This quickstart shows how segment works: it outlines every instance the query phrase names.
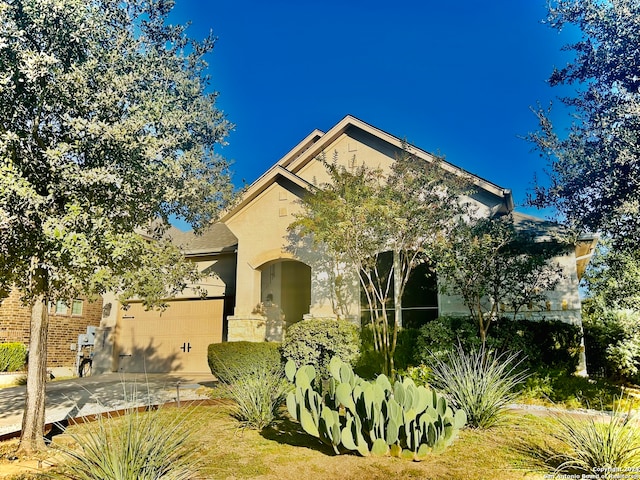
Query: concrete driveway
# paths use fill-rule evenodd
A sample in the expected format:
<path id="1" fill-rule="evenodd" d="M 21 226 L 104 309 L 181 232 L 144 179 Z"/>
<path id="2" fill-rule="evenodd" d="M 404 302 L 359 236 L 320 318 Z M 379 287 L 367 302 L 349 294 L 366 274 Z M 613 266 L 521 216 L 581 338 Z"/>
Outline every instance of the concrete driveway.
<path id="1" fill-rule="evenodd" d="M 170 374 L 133 374 L 112 373 L 80 378 L 50 382 L 46 386 L 46 423 L 50 424 L 69 419 L 107 411 L 118 410 L 129 407 L 161 404 L 176 401 L 179 393 L 180 400 L 203 400 L 209 398 L 196 391 L 202 386 L 212 385 L 216 378 L 209 374 Z M 26 386 L 0 388 L 0 439 L 20 431 L 24 406 Z"/>

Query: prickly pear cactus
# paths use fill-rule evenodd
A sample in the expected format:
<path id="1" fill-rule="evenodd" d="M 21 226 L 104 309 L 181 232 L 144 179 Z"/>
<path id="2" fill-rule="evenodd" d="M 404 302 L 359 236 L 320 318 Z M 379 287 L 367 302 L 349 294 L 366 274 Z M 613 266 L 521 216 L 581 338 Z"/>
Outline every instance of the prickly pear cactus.
<path id="1" fill-rule="evenodd" d="M 444 397 L 434 390 L 421 386 L 417 387 L 411 379 L 407 378 L 392 385 L 387 376 L 381 375 L 374 381 L 368 382 L 355 375 L 349 365 L 334 357 L 328 366 L 331 376 L 324 398 L 320 392 L 320 388 L 316 383 L 316 370 L 310 365 L 298 367 L 290 360 L 285 367 L 286 376 L 296 387 L 287 397 L 287 405 L 290 415 L 301 424 L 305 431 L 332 446 L 337 453 L 344 449 L 358 452 L 362 455 L 391 455 L 417 461 L 423 460 L 429 453 L 441 451 L 454 441 L 458 432 L 466 424 L 466 413 L 461 410 L 453 411 Z"/>

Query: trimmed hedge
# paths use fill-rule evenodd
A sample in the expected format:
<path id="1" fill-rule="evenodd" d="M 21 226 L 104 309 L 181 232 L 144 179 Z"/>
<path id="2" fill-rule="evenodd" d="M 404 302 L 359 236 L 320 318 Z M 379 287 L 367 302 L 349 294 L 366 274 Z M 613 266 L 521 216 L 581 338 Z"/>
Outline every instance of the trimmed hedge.
<path id="1" fill-rule="evenodd" d="M 27 359 L 27 349 L 24 344 L 17 342 L 8 343 L 0 344 L 0 372 L 14 372 L 23 368 Z"/>
<path id="2" fill-rule="evenodd" d="M 305 365 L 313 365 L 317 367 L 322 376 L 328 376 L 328 366 L 332 357 L 336 356 L 346 363 L 354 366 L 360 354 L 360 336 L 358 327 L 349 321 L 332 319 L 310 319 L 296 323 L 288 327 L 282 347 L 282 355 L 288 360 L 293 360 L 298 367 Z"/>
<path id="3" fill-rule="evenodd" d="M 241 341 L 237 342 L 228 342 L 208 345 L 208 361 L 212 374 L 221 381 L 225 383 L 231 383 L 243 373 L 250 372 L 258 370 L 258 365 L 272 371 L 276 371 L 282 368 L 282 359 L 280 351 L 280 344 L 273 342 L 254 342 Z"/>

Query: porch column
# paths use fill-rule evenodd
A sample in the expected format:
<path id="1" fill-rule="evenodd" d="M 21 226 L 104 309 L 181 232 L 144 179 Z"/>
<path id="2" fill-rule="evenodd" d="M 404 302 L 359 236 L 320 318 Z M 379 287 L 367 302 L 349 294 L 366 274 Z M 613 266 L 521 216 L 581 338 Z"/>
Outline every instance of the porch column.
<path id="1" fill-rule="evenodd" d="M 260 283 L 261 275 L 260 271 L 255 269 L 247 262 L 242 260 L 239 255 L 238 259 L 237 276 L 237 284 L 236 303 L 234 311 L 234 315 L 228 317 L 228 332 L 227 339 L 229 342 L 240 341 L 245 341 L 260 342 L 265 340 L 266 328 L 266 319 L 260 312 L 258 307 L 261 303 L 260 292 Z"/>

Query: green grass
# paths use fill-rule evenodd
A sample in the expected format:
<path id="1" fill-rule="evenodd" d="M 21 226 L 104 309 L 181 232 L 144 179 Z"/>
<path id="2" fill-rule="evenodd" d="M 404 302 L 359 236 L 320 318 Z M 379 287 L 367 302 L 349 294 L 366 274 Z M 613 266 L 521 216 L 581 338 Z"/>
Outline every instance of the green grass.
<path id="1" fill-rule="evenodd" d="M 365 478 L 375 480 L 394 478 L 430 480 L 490 480 L 540 479 L 551 470 L 536 459 L 535 449 L 521 447 L 554 440 L 545 420 L 529 415 L 507 415 L 504 425 L 487 430 L 464 429 L 454 444 L 443 452 L 418 463 L 390 457 L 363 457 L 353 454 L 335 455 L 332 449 L 304 432 L 298 424 L 285 416 L 261 432 L 240 428 L 228 406 L 202 406 L 194 408 L 193 415 L 200 427 L 188 441 L 188 448 L 200 461 L 199 479 L 219 479 L 223 480 L 254 479 L 273 480 L 287 478 L 353 480 Z M 91 425 L 78 425 L 70 428 L 70 433 L 79 436 L 85 435 Z M 180 415 L 180 410 L 167 408 L 160 411 L 169 420 Z M 25 476 L 24 480 L 38 478 Z"/>
<path id="2" fill-rule="evenodd" d="M 506 480 L 525 479 L 540 480 L 549 475 L 572 453 L 572 448 L 558 436 L 559 427 L 554 417 L 543 417 L 507 411 L 500 424 L 489 429 L 464 429 L 451 447 L 418 463 L 390 457 L 362 457 L 356 454 L 336 455 L 331 448 L 305 433 L 297 422 L 292 421 L 285 413 L 271 426 L 259 431 L 243 428 L 234 417 L 233 406 L 224 404 L 195 407 L 188 417 L 193 427 L 192 434 L 184 446 L 201 462 L 197 479 L 217 479 L 226 480 L 255 479 L 272 480 L 304 476 L 305 480 L 356 479 L 365 478 L 375 480 L 394 478 L 430 480 Z M 140 414 L 146 416 L 160 414 L 169 423 L 185 417 L 182 409 L 165 408 L 158 411 Z M 90 425 L 75 425 L 68 432 L 80 438 L 94 428 Z M 576 424 L 589 429 L 593 418 L 582 415 L 575 418 Z M 34 480 L 39 477 L 26 475 L 20 480 Z M 0 473 L 5 459 L 0 454 Z M 9 449 L 3 450 L 0 442 L 0 451 L 9 455 Z"/>

